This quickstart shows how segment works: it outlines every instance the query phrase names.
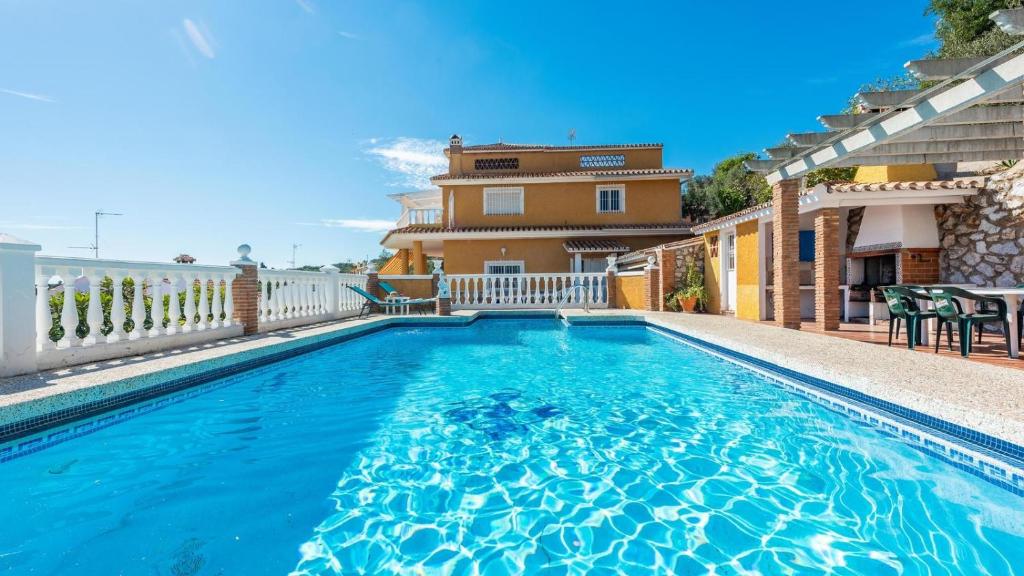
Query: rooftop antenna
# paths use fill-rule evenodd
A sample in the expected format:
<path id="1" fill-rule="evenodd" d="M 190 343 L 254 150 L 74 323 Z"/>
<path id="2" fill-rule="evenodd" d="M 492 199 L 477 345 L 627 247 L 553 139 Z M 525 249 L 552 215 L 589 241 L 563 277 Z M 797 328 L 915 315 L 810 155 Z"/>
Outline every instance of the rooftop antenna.
<path id="1" fill-rule="evenodd" d="M 98 209 L 94 214 L 94 241 L 92 245 L 88 246 L 70 246 L 71 249 L 86 249 L 94 251 L 94 258 L 99 259 L 99 221 L 101 216 L 122 216 L 122 213 L 117 213 L 105 212 L 101 209 Z"/>
<path id="2" fill-rule="evenodd" d="M 294 269 L 296 268 L 296 253 L 297 249 L 303 245 L 294 243 L 292 245 L 292 258 L 290 262 L 291 264 L 291 268 Z"/>
<path id="3" fill-rule="evenodd" d="M 575 128 L 571 128 L 568 133 L 568 137 L 569 145 L 571 146 L 575 145 L 576 137 L 576 130 Z"/>

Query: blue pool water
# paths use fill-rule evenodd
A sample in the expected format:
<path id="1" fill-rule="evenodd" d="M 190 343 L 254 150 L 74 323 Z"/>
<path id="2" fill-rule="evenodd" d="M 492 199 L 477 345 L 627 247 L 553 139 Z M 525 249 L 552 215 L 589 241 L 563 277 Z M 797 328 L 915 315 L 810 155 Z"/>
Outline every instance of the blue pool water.
<path id="1" fill-rule="evenodd" d="M 552 320 L 482 320 L 467 328 L 396 329 L 378 333 L 204 386 L 201 393 L 127 421 L 0 465 L 0 573 L 80 575 L 427 574 L 677 574 L 804 573 L 869 574 L 1024 574 L 1024 499 L 778 387 L 756 374 L 640 327 L 566 328 Z"/>

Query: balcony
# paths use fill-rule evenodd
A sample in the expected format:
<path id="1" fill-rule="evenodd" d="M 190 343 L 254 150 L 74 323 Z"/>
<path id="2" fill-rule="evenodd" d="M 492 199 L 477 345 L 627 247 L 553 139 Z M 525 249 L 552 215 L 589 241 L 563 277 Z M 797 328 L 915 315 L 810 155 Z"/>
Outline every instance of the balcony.
<path id="1" fill-rule="evenodd" d="M 404 210 L 401 216 L 396 223 L 396 228 L 402 228 L 408 226 L 420 225 L 427 226 L 440 226 L 442 223 L 442 218 L 443 210 L 439 208 L 410 208 Z"/>

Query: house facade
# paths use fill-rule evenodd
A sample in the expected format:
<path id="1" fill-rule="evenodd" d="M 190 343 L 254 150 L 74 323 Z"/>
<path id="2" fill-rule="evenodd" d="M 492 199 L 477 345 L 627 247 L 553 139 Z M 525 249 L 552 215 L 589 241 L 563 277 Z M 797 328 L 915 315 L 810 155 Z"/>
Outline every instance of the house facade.
<path id="1" fill-rule="evenodd" d="M 664 168 L 661 144 L 637 144 L 586 146 L 562 146 L 499 144 L 464 146 L 460 137 L 455 134 L 444 152 L 449 162 L 449 171 L 430 179 L 438 190 L 394 197 L 404 208 L 395 229 L 388 232 L 381 244 L 397 252 L 388 272 L 426 274 L 426 257 L 442 258 L 448 274 L 512 274 L 604 271 L 609 257 L 691 236 L 689 224 L 681 220 L 680 182 L 692 176 L 692 170 Z"/>

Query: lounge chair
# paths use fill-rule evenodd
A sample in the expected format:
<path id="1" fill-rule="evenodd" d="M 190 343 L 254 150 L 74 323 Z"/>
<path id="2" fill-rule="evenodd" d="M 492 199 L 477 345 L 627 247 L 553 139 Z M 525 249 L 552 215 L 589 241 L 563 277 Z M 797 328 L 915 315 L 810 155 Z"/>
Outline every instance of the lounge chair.
<path id="1" fill-rule="evenodd" d="M 362 317 L 372 312 L 374 305 L 383 309 L 422 306 L 434 302 L 434 299 L 411 299 L 398 302 L 389 302 L 381 300 L 375 296 L 356 286 L 348 286 L 349 289 L 355 292 L 364 298 L 364 302 L 358 317 Z"/>
<path id="2" fill-rule="evenodd" d="M 882 288 L 890 314 L 889 336 L 888 345 L 891 346 L 894 326 L 898 337 L 899 323 L 901 319 L 906 322 L 906 326 L 909 349 L 914 349 L 919 340 L 922 320 L 936 317 L 936 312 L 929 310 L 921 310 L 916 301 L 924 296 L 916 289 L 905 286 L 888 286 Z"/>
<path id="3" fill-rule="evenodd" d="M 961 355 L 965 357 L 969 356 L 972 340 L 972 331 L 974 326 L 990 322 L 998 322 L 1002 324 L 1002 329 L 1006 342 L 1008 356 L 1010 352 L 1010 335 L 1006 302 L 1000 298 L 980 295 L 955 287 L 936 287 L 927 289 L 935 305 L 935 310 L 942 322 L 957 323 L 958 333 Z M 957 300 L 970 300 L 982 305 L 977 307 L 977 311 L 973 313 L 965 313 Z"/>

